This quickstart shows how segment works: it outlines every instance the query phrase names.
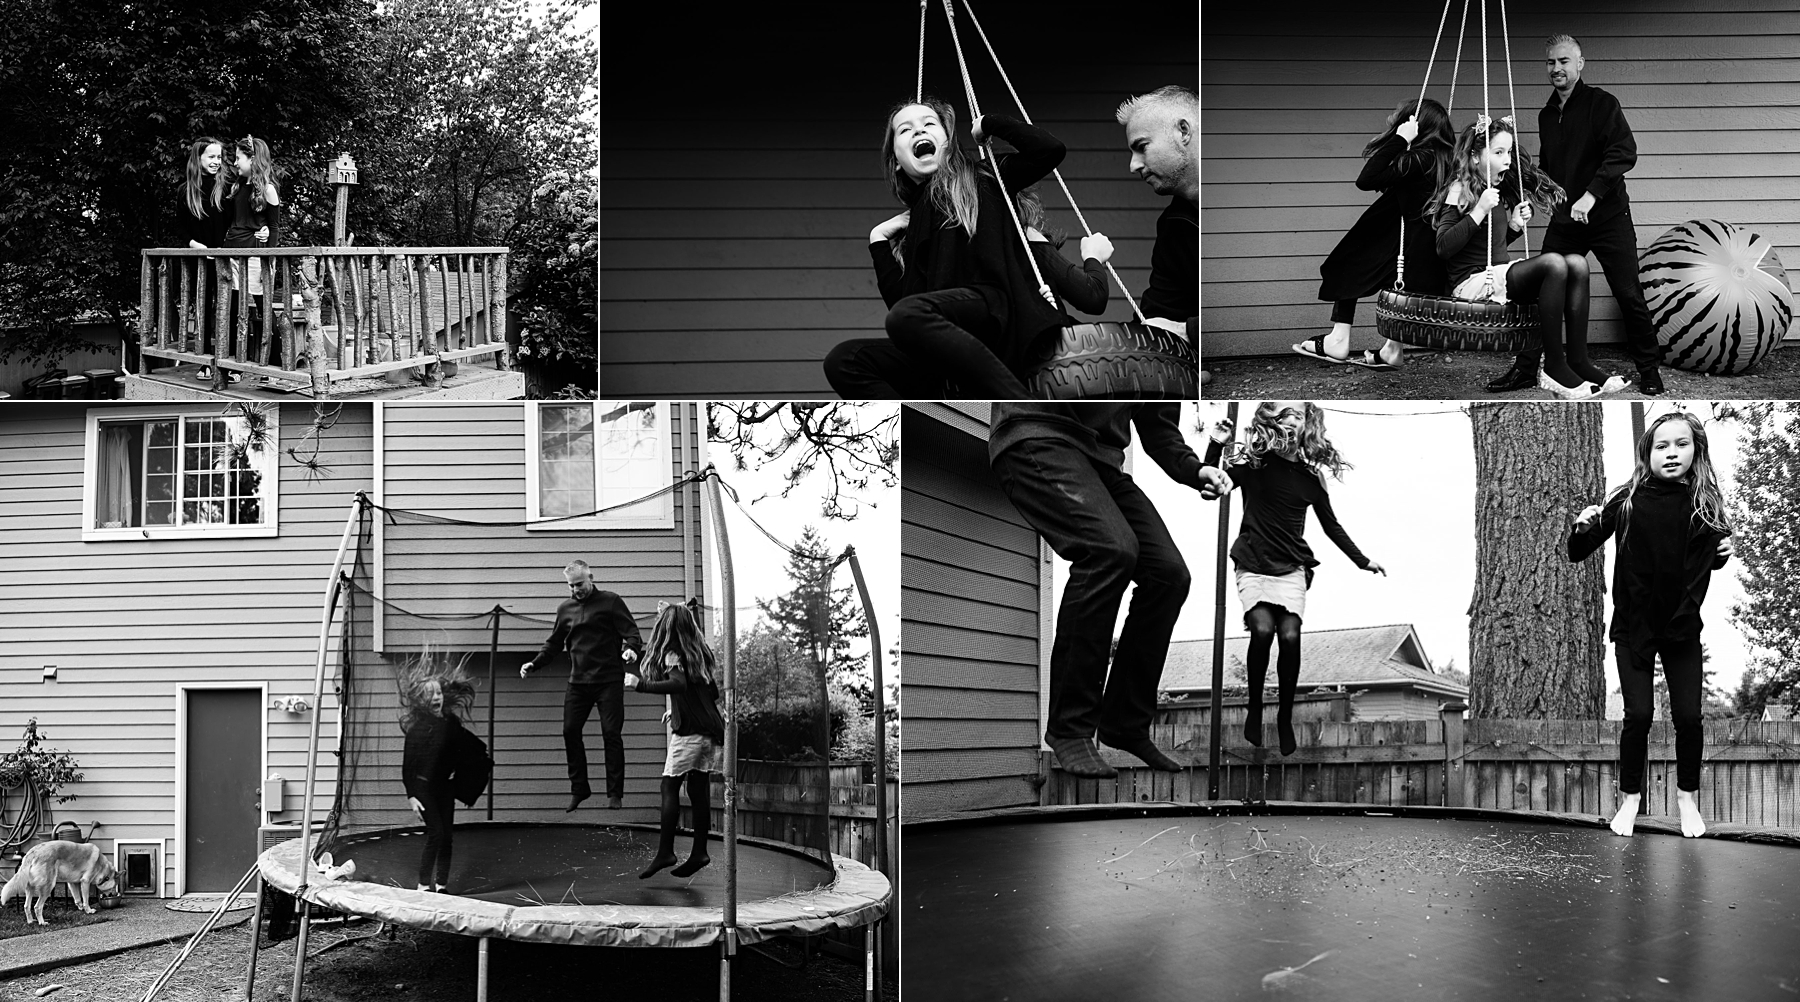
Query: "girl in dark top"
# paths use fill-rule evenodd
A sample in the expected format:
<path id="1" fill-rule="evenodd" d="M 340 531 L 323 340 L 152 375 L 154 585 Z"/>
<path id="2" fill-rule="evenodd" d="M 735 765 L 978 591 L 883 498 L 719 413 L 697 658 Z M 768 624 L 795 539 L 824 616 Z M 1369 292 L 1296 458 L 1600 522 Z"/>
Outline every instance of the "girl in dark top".
<path id="1" fill-rule="evenodd" d="M 455 802 L 451 780 L 456 770 L 457 732 L 463 727 L 458 711 L 466 714 L 474 699 L 474 688 L 460 665 L 437 664 L 429 653 L 402 669 L 400 678 L 401 726 L 405 734 L 403 757 L 403 780 L 410 808 L 425 826 L 426 833 L 418 874 L 418 890 L 444 892 L 451 864 Z"/>
<path id="2" fill-rule="evenodd" d="M 1641 803 L 1648 733 L 1654 710 L 1654 665 L 1659 654 L 1667 683 L 1676 738 L 1678 811 L 1684 836 L 1697 837 L 1706 830 L 1696 800 L 1704 738 L 1701 712 L 1703 680 L 1700 612 L 1712 572 L 1725 564 L 1733 551 L 1724 503 L 1702 423 L 1679 410 L 1658 417 L 1638 440 L 1632 479 L 1611 493 L 1603 507 L 1590 505 L 1577 515 L 1566 545 L 1570 561 L 1586 560 L 1610 537 L 1617 539 L 1612 589 L 1614 608 L 1609 637 L 1613 642 L 1626 715 L 1620 738 L 1619 788 L 1624 797 L 1610 827 L 1617 835 L 1630 837 Z"/>
<path id="3" fill-rule="evenodd" d="M 1385 131 L 1370 141 L 1362 152 L 1365 162 L 1355 185 L 1361 190 L 1382 192 L 1321 265 L 1320 299 L 1333 301 L 1331 332 L 1292 346 L 1296 352 L 1334 363 L 1346 361 L 1369 368 L 1387 369 L 1401 365 L 1404 346 L 1388 339 L 1378 353 L 1365 350 L 1359 357 L 1350 357 L 1350 339 L 1357 299 L 1394 286 L 1403 224 L 1406 260 L 1405 291 L 1440 296 L 1445 289 L 1445 271 L 1435 252 L 1434 231 L 1425 208 L 1436 191 L 1445 184 L 1452 164 L 1455 134 L 1444 107 L 1433 99 L 1402 101 L 1388 117 Z"/>
<path id="4" fill-rule="evenodd" d="M 1549 212 L 1567 196 L 1517 148 L 1513 125 L 1508 119 L 1479 120 L 1458 138 L 1453 175 L 1433 201 L 1437 251 L 1446 264 L 1452 295 L 1459 299 L 1504 303 L 1514 299 L 1538 304 L 1543 363 L 1538 386 L 1563 399 L 1579 399 L 1624 388 L 1624 381 L 1597 368 L 1589 358 L 1587 344 L 1589 291 L 1586 255 L 1545 253 L 1511 261 L 1507 246 L 1521 234 L 1537 208 Z M 1496 208 L 1504 214 L 1501 222 L 1490 218 Z M 1524 179 L 1525 199 L 1519 199 L 1521 174 Z M 1512 173 L 1516 152 L 1519 175 Z"/>
<path id="5" fill-rule="evenodd" d="M 1110 240 L 1101 232 L 1082 238 L 1079 244 L 1084 263 L 1078 269 L 1059 252 L 1067 238 L 1059 231 L 1049 226 L 1040 196 L 1032 187 L 1019 192 L 1015 199 L 1032 252 L 1047 283 L 1060 300 L 1086 314 L 1097 315 L 1104 312 L 1109 298 L 1109 285 L 1105 265 L 1114 251 Z"/>
<path id="6" fill-rule="evenodd" d="M 896 105 L 889 113 L 882 147 L 885 169 L 895 198 L 908 208 L 870 231 L 870 249 L 882 297 L 890 308 L 885 323 L 888 340 L 853 340 L 836 346 L 824 365 L 834 389 L 847 398 L 941 397 L 946 379 L 971 398 L 1018 399 L 1031 397 L 1019 375 L 1038 339 L 1051 329 L 1076 323 L 1053 305 L 1047 290 L 1040 287 L 1005 200 L 1046 175 L 1063 160 L 1066 147 L 1051 134 L 1008 116 L 990 113 L 972 124 L 977 143 L 990 134 L 1013 145 L 1015 153 L 998 157 L 998 166 L 971 160 L 956 141 L 955 113 L 947 103 L 932 98 Z"/>
<path id="7" fill-rule="evenodd" d="M 248 248 L 279 246 L 282 234 L 282 206 L 277 180 L 280 172 L 272 160 L 269 146 L 262 140 L 247 136 L 233 144 L 233 164 L 227 194 L 230 200 L 231 222 L 225 234 L 225 247 Z M 235 260 L 234 291 L 253 297 L 252 317 L 260 307 L 263 294 L 262 258 Z M 279 357 L 280 347 L 274 334 L 270 347 Z M 267 352 L 256 352 L 258 359 L 267 359 Z M 260 329 L 259 325 L 252 323 L 252 329 Z"/>
<path id="8" fill-rule="evenodd" d="M 1304 538 L 1307 507 L 1311 507 L 1325 533 L 1359 568 L 1385 576 L 1385 569 L 1358 550 L 1334 515 L 1325 484 L 1326 472 L 1339 480 L 1349 465 L 1326 436 L 1322 411 L 1313 403 L 1281 405 L 1263 401 L 1255 412 L 1243 446 L 1219 463 L 1233 428 L 1228 420 L 1216 422 L 1203 464 L 1222 467 L 1245 497 L 1239 536 L 1230 550 L 1250 637 L 1246 663 L 1249 697 L 1244 735 L 1252 745 L 1262 746 L 1262 695 L 1271 646 L 1279 638 L 1277 725 L 1282 755 L 1292 754 L 1296 747 L 1291 714 L 1299 680 L 1301 627 L 1306 595 L 1318 562 Z"/>
<path id="9" fill-rule="evenodd" d="M 661 693 L 667 696 L 668 750 L 662 777 L 661 836 L 658 854 L 639 878 L 646 879 L 678 862 L 673 849 L 680 817 L 680 791 L 685 780 L 694 828 L 693 846 L 688 860 L 671 872 L 678 877 L 690 877 L 711 862 L 706 849 L 710 824 L 710 773 L 720 771 L 725 722 L 719 712 L 714 656 L 703 640 L 696 618 L 697 599 L 684 604 L 662 606 L 644 660 L 646 675 L 625 674 L 625 685 L 641 692 Z"/>
<path id="10" fill-rule="evenodd" d="M 207 249 L 223 246 L 228 219 L 224 203 L 226 176 L 223 166 L 223 141 L 210 137 L 202 137 L 191 144 L 184 179 L 179 188 L 178 215 L 184 246 L 193 249 Z"/>

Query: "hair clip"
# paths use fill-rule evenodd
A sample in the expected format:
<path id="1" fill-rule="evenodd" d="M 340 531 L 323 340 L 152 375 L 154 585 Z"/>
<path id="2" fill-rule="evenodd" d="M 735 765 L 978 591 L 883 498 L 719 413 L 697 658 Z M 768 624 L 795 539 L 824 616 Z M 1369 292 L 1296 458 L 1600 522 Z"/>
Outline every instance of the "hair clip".
<path id="1" fill-rule="evenodd" d="M 1477 115 L 1475 122 L 1475 127 L 1477 131 L 1484 131 L 1489 128 L 1492 122 L 1488 115 L 1482 113 Z"/>

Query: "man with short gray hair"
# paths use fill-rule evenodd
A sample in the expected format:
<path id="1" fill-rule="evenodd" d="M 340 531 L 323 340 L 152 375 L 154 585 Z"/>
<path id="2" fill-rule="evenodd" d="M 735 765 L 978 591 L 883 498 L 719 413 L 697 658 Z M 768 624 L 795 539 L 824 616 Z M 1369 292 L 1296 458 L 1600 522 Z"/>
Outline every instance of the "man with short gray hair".
<path id="1" fill-rule="evenodd" d="M 1124 127 L 1131 156 L 1129 169 L 1160 195 L 1170 196 L 1170 202 L 1157 221 L 1148 287 L 1141 294 L 1139 305 L 1147 319 L 1167 321 L 1153 325 L 1183 333 L 1198 352 L 1199 253 L 1198 241 L 1199 147 L 1197 94 L 1180 85 L 1168 85 L 1124 101 L 1116 111 L 1116 120 Z"/>
<path id="2" fill-rule="evenodd" d="M 618 594 L 595 587 L 588 563 L 578 559 L 569 563 L 563 572 L 571 597 L 560 604 L 552 633 L 533 660 L 525 663 L 519 671 L 523 679 L 539 664 L 566 650 L 570 663 L 570 675 L 565 694 L 563 733 L 572 796 L 566 811 L 572 812 L 591 795 L 583 731 L 588 716 L 598 705 L 602 727 L 609 808 L 620 809 L 624 792 L 623 699 L 625 665 L 635 662 L 645 646 L 632 613 Z"/>

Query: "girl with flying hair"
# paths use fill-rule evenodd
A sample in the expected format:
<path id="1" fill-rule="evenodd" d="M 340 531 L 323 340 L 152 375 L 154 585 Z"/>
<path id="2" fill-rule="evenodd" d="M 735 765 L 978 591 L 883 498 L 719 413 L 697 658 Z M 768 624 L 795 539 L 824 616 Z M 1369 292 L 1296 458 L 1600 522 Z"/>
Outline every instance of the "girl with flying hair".
<path id="1" fill-rule="evenodd" d="M 1350 466 L 1327 437 L 1322 410 L 1314 403 L 1280 403 L 1269 401 L 1257 405 L 1243 444 L 1224 454 L 1234 428 L 1224 419 L 1214 424 L 1203 466 L 1219 466 L 1244 493 L 1244 510 L 1238 536 L 1230 551 L 1250 639 L 1246 661 L 1249 694 L 1244 734 L 1252 745 L 1263 744 L 1262 698 L 1271 647 L 1279 640 L 1277 729 L 1282 755 L 1291 755 L 1297 745 L 1292 723 L 1293 703 L 1300 675 L 1302 618 L 1317 561 L 1304 537 L 1307 510 L 1310 506 L 1329 539 L 1360 569 L 1385 576 L 1385 569 L 1360 551 L 1337 520 L 1326 487 L 1326 474 L 1338 480 Z"/>
<path id="2" fill-rule="evenodd" d="M 1293 345 L 1294 351 L 1334 364 L 1345 362 L 1372 369 L 1390 369 L 1402 364 L 1404 346 L 1389 339 L 1379 350 L 1350 355 L 1350 340 L 1357 300 L 1393 286 L 1397 275 L 1403 221 L 1406 259 L 1405 285 L 1408 292 L 1440 296 L 1445 289 L 1445 270 L 1435 251 L 1435 236 L 1426 208 L 1435 192 L 1445 184 L 1451 167 L 1455 133 L 1443 105 L 1433 99 L 1401 101 L 1387 118 L 1385 130 L 1367 143 L 1362 152 L 1364 163 L 1355 185 L 1361 190 L 1381 192 L 1320 266 L 1320 299 L 1333 302 L 1330 332 Z"/>
<path id="3" fill-rule="evenodd" d="M 644 659 L 644 676 L 626 673 L 625 685 L 641 692 L 665 694 L 667 702 L 668 747 L 661 783 L 661 826 L 659 852 L 639 877 L 645 880 L 671 865 L 674 877 L 690 877 L 710 863 L 707 847 L 710 824 L 710 773 L 721 771 L 725 724 L 716 704 L 719 698 L 714 655 L 703 639 L 697 620 L 697 599 L 684 604 L 661 606 Z M 680 792 L 685 781 L 694 829 L 693 847 L 686 862 L 678 866 L 674 848 L 680 816 Z"/>
<path id="4" fill-rule="evenodd" d="M 1706 831 L 1696 799 L 1704 740 L 1702 715 L 1703 663 L 1701 610 L 1713 571 L 1726 564 L 1733 550 L 1724 501 L 1703 424 L 1692 415 L 1675 410 L 1656 418 L 1636 443 L 1634 472 L 1629 481 L 1611 492 L 1604 505 L 1589 505 L 1576 516 L 1567 543 L 1568 558 L 1576 562 L 1589 558 L 1609 537 L 1616 540 L 1612 593 L 1614 606 L 1609 638 L 1613 641 L 1625 714 L 1620 740 L 1618 782 L 1623 798 L 1610 828 L 1619 836 L 1631 837 L 1642 799 L 1647 740 L 1654 709 L 1654 669 L 1659 656 L 1666 681 L 1676 738 L 1678 809 L 1683 836 L 1697 837 Z"/>
<path id="5" fill-rule="evenodd" d="M 1005 200 L 1050 173 L 1064 158 L 1065 146 L 1048 132 L 1002 114 L 988 114 L 971 124 L 977 143 L 989 136 L 1009 142 L 1017 152 L 998 156 L 998 165 L 975 161 L 957 142 L 955 109 L 935 97 L 897 104 L 887 115 L 882 148 L 884 170 L 893 195 L 906 209 L 870 231 L 870 247 L 879 289 L 889 309 L 885 322 L 887 338 L 847 341 L 835 347 L 824 363 L 827 377 L 841 396 L 856 399 L 939 399 L 953 382 L 962 395 L 984 399 L 1021 399 L 1031 397 L 1019 375 L 1039 338 L 1049 330 L 1076 323 L 1043 295 Z"/>
<path id="6" fill-rule="evenodd" d="M 409 807 L 426 828 L 418 874 L 417 890 L 445 892 L 451 865 L 455 802 L 453 778 L 467 759 L 469 738 L 461 720 L 473 704 L 475 689 L 465 669 L 466 658 L 452 662 L 429 651 L 401 665 L 397 678 L 401 708 L 400 724 L 405 736 L 402 767 Z"/>
<path id="7" fill-rule="evenodd" d="M 1538 304 L 1543 363 L 1538 386 L 1563 399 L 1579 399 L 1624 389 L 1625 381 L 1598 368 L 1588 355 L 1589 280 L 1586 255 L 1543 253 L 1512 261 L 1507 246 L 1521 235 L 1536 210 L 1549 212 L 1567 196 L 1558 184 L 1538 170 L 1518 144 L 1513 123 L 1507 117 L 1488 121 L 1484 116 L 1459 136 L 1449 178 L 1432 202 L 1438 255 L 1445 261 L 1452 295 L 1459 299 L 1504 303 L 1514 300 Z M 1500 221 L 1490 218 L 1496 208 L 1504 214 Z"/>

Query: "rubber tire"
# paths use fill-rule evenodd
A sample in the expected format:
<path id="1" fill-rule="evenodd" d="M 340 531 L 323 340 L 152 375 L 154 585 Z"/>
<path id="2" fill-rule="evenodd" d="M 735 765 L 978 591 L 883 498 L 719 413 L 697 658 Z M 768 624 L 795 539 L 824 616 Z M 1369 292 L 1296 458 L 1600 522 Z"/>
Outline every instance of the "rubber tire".
<path id="1" fill-rule="evenodd" d="M 1118 323 L 1085 324 L 1062 329 L 1025 372 L 1026 383 L 1035 396 L 1046 399 L 1195 399 L 1198 395 L 1198 354 L 1186 338 L 1138 322 Z"/>

